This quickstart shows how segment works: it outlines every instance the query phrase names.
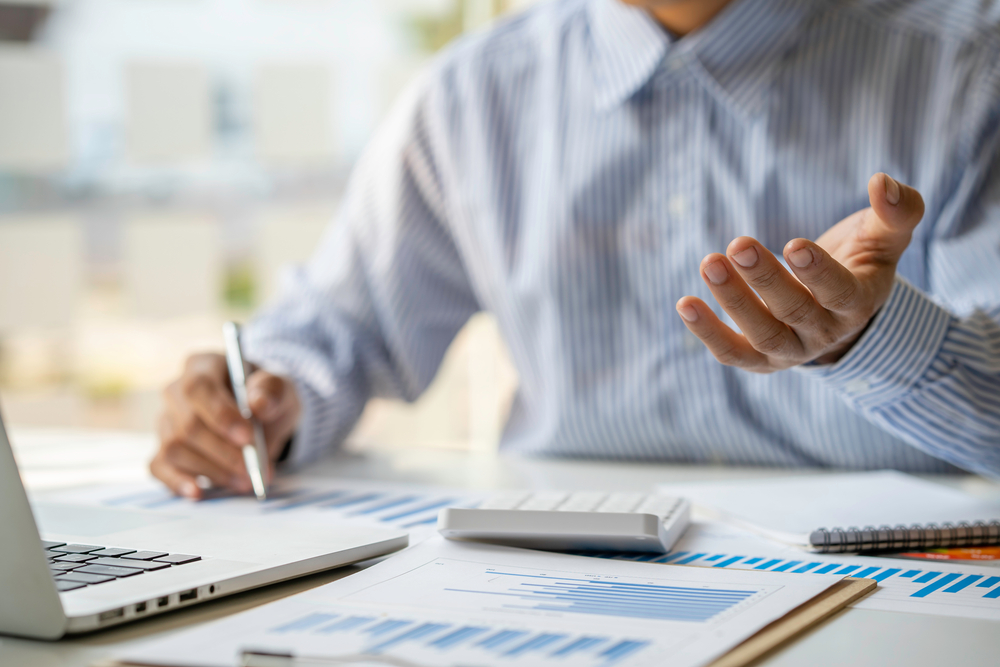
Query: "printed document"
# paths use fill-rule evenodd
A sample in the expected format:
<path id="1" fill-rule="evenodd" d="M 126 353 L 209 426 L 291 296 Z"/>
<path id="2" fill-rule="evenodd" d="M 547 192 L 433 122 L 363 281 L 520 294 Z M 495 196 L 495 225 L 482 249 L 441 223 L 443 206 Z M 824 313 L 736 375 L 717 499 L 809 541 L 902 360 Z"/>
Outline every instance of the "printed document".
<path id="1" fill-rule="evenodd" d="M 794 575 L 816 573 L 874 579 L 880 586 L 869 595 L 853 603 L 854 607 L 878 610 L 994 620 L 1000 620 L 1000 571 L 997 567 L 956 565 L 952 562 L 907 560 L 895 558 L 805 553 L 798 549 L 765 539 L 760 536 L 720 522 L 693 522 L 682 538 L 667 555 L 603 553 L 603 557 L 702 567 L 718 570 L 737 569 L 786 573 Z"/>
<path id="2" fill-rule="evenodd" d="M 364 571 L 316 589 L 165 639 L 132 649 L 117 658 L 126 662 L 191 667 L 235 667 L 243 650 L 286 653 L 302 658 L 353 659 L 366 664 L 386 657 L 420 667 L 442 667 L 448 665 L 606 665 L 694 667 L 708 663 L 844 578 L 840 575 L 812 575 L 662 566 L 448 541 L 436 536 Z"/>

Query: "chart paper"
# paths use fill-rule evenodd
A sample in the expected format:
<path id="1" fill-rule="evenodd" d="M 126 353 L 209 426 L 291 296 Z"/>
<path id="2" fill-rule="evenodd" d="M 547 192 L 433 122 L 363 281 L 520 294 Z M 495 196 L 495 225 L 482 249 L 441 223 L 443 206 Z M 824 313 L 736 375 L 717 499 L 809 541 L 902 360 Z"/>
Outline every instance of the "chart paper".
<path id="1" fill-rule="evenodd" d="M 531 664 L 536 665 L 669 665 L 691 667 L 706 664 L 842 579 L 836 575 L 798 575 L 658 566 L 446 541 L 436 537 L 363 571 L 326 586 L 133 650 L 120 657 L 129 662 L 185 666 L 218 667 L 237 665 L 241 650 L 277 651 L 312 657 L 385 656 L 404 659 L 418 666 Z"/>

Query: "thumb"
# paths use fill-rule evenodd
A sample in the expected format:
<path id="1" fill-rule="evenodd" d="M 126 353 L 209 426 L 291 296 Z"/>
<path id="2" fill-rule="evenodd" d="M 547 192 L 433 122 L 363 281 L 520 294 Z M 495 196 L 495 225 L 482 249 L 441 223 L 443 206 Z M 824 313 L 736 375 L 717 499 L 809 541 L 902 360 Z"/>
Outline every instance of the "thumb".
<path id="1" fill-rule="evenodd" d="M 924 215 L 924 202 L 918 191 L 893 179 L 885 173 L 877 173 L 869 180 L 868 189 L 872 212 L 864 217 L 861 231 L 865 239 L 877 246 L 895 262 L 909 244 L 914 229 Z"/>
<path id="2" fill-rule="evenodd" d="M 252 411 L 256 417 L 264 423 L 270 422 L 280 417 L 287 398 L 289 389 L 287 381 L 281 377 L 262 370 L 256 370 L 247 380 L 248 400 Z"/>

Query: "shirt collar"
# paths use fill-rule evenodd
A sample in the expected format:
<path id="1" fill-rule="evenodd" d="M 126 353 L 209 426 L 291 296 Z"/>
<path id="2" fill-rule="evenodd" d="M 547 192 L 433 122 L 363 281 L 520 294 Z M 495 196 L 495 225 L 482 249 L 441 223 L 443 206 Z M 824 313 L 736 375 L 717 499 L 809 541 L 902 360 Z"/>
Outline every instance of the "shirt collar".
<path id="1" fill-rule="evenodd" d="M 595 53 L 596 104 L 600 110 L 608 110 L 626 100 L 646 84 L 658 67 L 669 47 L 671 39 L 667 32 L 644 10 L 624 4 L 618 0 L 592 0 L 588 7 L 588 15 Z"/>
<path id="2" fill-rule="evenodd" d="M 811 0 L 735 0 L 702 29 L 679 40 L 675 39 L 644 10 L 626 5 L 618 0 L 591 0 L 589 17 L 597 61 L 595 69 L 598 108 L 606 110 L 629 99 L 652 78 L 665 58 L 689 59 L 706 75 L 708 85 L 720 93 L 740 112 L 753 116 L 761 110 L 770 83 L 783 55 L 793 46 L 802 26 L 812 13 L 828 3 Z"/>

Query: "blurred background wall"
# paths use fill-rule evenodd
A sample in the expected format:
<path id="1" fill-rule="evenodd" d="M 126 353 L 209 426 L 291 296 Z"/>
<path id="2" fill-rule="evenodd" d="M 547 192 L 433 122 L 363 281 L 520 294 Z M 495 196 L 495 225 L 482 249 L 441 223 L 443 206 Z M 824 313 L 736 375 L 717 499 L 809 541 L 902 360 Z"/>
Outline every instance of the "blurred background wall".
<path id="1" fill-rule="evenodd" d="M 283 266 L 306 259 L 324 226 L 331 223 L 351 167 L 399 92 L 437 50 L 461 32 L 482 29 L 501 14 L 520 10 L 532 0 L 0 0 L 0 398 L 7 421 L 16 425 L 153 429 L 163 386 L 176 376 L 187 353 L 220 348 L 220 324 L 227 318 L 244 320 L 274 293 Z M 489 449 L 496 445 L 516 378 L 491 317 L 475 317 L 457 338 L 431 390 L 415 406 L 373 402 L 351 440 L 359 446 L 412 444 Z"/>

